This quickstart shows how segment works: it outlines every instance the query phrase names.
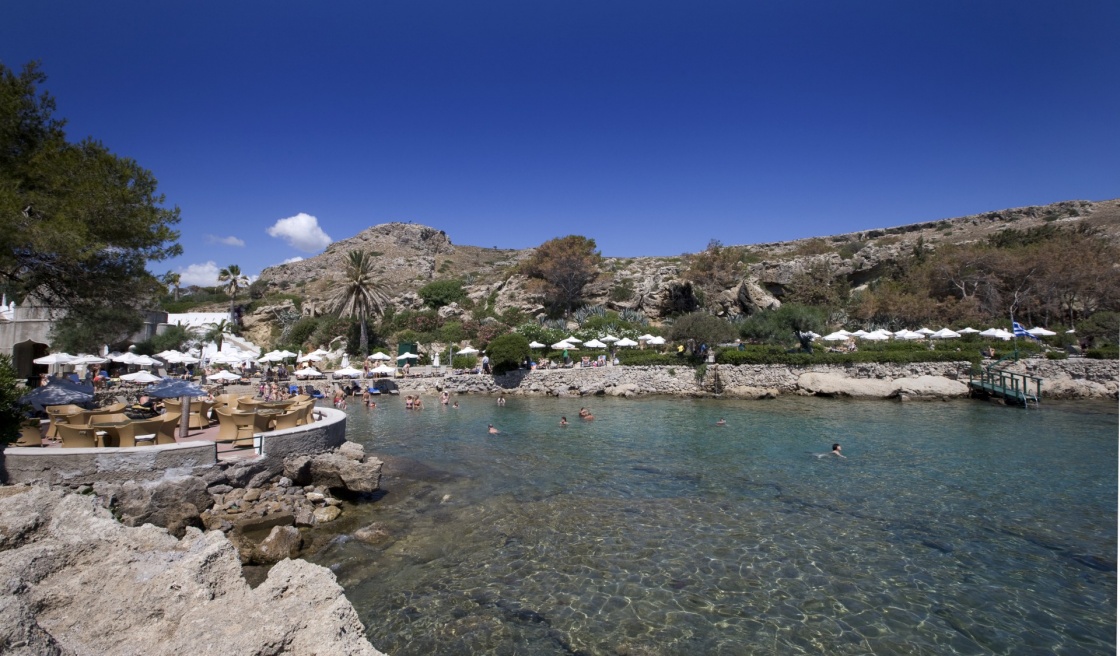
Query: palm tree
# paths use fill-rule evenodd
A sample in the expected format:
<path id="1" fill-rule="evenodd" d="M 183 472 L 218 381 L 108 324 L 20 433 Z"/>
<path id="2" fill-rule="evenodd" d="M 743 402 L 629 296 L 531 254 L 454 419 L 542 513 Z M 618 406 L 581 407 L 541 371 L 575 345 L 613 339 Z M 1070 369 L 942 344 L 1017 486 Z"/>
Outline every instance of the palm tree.
<path id="1" fill-rule="evenodd" d="M 226 290 L 231 299 L 231 313 L 232 315 L 234 304 L 234 300 L 238 291 L 241 287 L 249 285 L 249 280 L 247 276 L 242 275 L 239 265 L 230 265 L 226 268 L 221 269 L 218 275 L 218 281 L 226 283 Z"/>
<path id="2" fill-rule="evenodd" d="M 173 287 L 174 291 L 174 300 L 178 302 L 180 295 L 181 274 L 170 271 L 163 276 L 163 284 Z"/>
<path id="3" fill-rule="evenodd" d="M 225 334 L 234 334 L 234 325 L 229 321 L 223 319 L 215 323 L 206 324 L 211 327 L 202 337 L 203 342 L 214 342 L 219 352 L 221 351 Z"/>
<path id="4" fill-rule="evenodd" d="M 341 317 L 357 318 L 360 323 L 360 347 L 363 356 L 368 355 L 368 342 L 367 321 L 368 317 L 381 312 L 388 298 L 384 291 L 377 286 L 372 277 L 373 258 L 368 252 L 360 250 L 349 251 L 345 274 L 341 284 L 329 300 L 329 307 Z"/>

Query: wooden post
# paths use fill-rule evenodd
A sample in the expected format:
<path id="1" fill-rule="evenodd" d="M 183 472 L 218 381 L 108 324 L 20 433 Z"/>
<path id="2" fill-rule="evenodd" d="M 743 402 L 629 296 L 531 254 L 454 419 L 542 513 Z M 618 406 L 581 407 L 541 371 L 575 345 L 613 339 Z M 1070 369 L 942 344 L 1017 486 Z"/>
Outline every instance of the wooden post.
<path id="1" fill-rule="evenodd" d="M 188 437 L 191 403 L 191 397 L 187 396 L 180 397 L 181 415 L 179 429 L 179 437 L 185 439 Z"/>

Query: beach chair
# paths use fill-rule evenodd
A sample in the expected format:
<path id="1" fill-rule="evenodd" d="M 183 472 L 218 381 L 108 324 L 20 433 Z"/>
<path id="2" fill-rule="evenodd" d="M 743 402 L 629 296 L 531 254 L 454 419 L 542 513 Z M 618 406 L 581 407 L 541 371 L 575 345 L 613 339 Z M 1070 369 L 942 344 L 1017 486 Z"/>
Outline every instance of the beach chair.
<path id="1" fill-rule="evenodd" d="M 132 422 L 134 439 L 137 446 L 147 446 L 157 444 L 158 434 L 165 420 L 163 416 L 159 416 L 151 419 L 134 421 Z"/>
<path id="2" fill-rule="evenodd" d="M 93 448 L 98 446 L 96 433 L 94 428 L 90 426 L 76 426 L 68 424 L 58 424 L 58 433 L 62 440 L 62 448 Z"/>
<path id="3" fill-rule="evenodd" d="M 19 437 L 13 446 L 20 447 L 43 447 L 43 437 L 41 423 L 39 419 L 28 419 L 21 423 L 21 431 Z"/>
<path id="4" fill-rule="evenodd" d="M 256 413 L 236 412 L 230 412 L 220 409 L 216 409 L 219 419 L 219 431 L 215 441 L 222 442 L 229 442 L 236 446 L 252 446 L 255 426 Z"/>
<path id="5" fill-rule="evenodd" d="M 280 430 L 290 428 L 296 428 L 300 420 L 304 418 L 305 414 L 304 409 L 300 408 L 285 412 L 274 417 L 274 430 Z"/>
<path id="6" fill-rule="evenodd" d="M 181 412 L 168 412 L 161 416 L 162 422 L 156 435 L 156 445 L 171 444 L 177 444 L 176 436 L 178 432 L 181 419 Z"/>

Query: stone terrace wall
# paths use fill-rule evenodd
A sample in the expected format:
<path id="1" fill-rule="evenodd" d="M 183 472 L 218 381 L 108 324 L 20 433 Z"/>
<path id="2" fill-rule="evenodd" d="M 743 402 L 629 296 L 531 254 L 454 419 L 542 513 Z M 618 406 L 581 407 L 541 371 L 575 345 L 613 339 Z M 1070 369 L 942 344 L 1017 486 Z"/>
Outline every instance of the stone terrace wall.
<path id="1" fill-rule="evenodd" d="M 961 396 L 970 366 L 969 362 L 936 363 L 884 364 L 870 363 L 798 366 L 784 365 L 710 365 L 701 380 L 697 378 L 696 370 L 689 366 L 630 366 L 511 372 L 502 376 L 470 375 L 401 379 L 393 381 L 402 394 L 437 394 L 445 390 L 454 394 L 578 395 L 605 395 L 626 396 L 650 394 L 688 396 L 713 394 L 722 389 L 722 395 L 754 398 L 788 394 L 821 394 L 816 382 L 823 378 L 889 383 L 895 381 L 929 380 L 933 378 L 961 383 L 950 388 L 940 385 L 929 396 Z M 1016 363 L 1007 368 L 1045 378 L 1043 394 L 1052 398 L 1116 398 L 1119 365 L 1114 361 L 1079 359 L 1054 361 L 1035 359 Z M 876 391 L 867 396 L 892 396 L 896 394 Z M 885 385 L 875 385 L 874 390 L 885 390 Z M 958 390 L 947 394 L 946 389 Z"/>
<path id="2" fill-rule="evenodd" d="M 91 485 L 96 482 L 121 483 L 125 481 L 140 481 L 161 479 L 168 475 L 188 475 L 213 466 L 217 461 L 215 444 L 207 440 L 170 445 L 109 449 L 87 448 L 50 449 L 42 448 L 8 448 L 0 453 L 0 479 L 7 484 L 34 483 L 66 486 Z"/>

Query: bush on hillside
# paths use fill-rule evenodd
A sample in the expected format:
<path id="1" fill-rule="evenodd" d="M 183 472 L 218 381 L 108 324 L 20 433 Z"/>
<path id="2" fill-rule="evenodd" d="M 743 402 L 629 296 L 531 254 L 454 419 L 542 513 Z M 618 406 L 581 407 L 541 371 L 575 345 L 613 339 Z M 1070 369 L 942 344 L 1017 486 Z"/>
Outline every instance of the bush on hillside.
<path id="1" fill-rule="evenodd" d="M 529 341 L 518 333 L 507 333 L 493 339 L 487 347 L 486 353 L 489 357 L 492 370 L 496 374 L 501 374 L 518 368 L 530 355 Z"/>

